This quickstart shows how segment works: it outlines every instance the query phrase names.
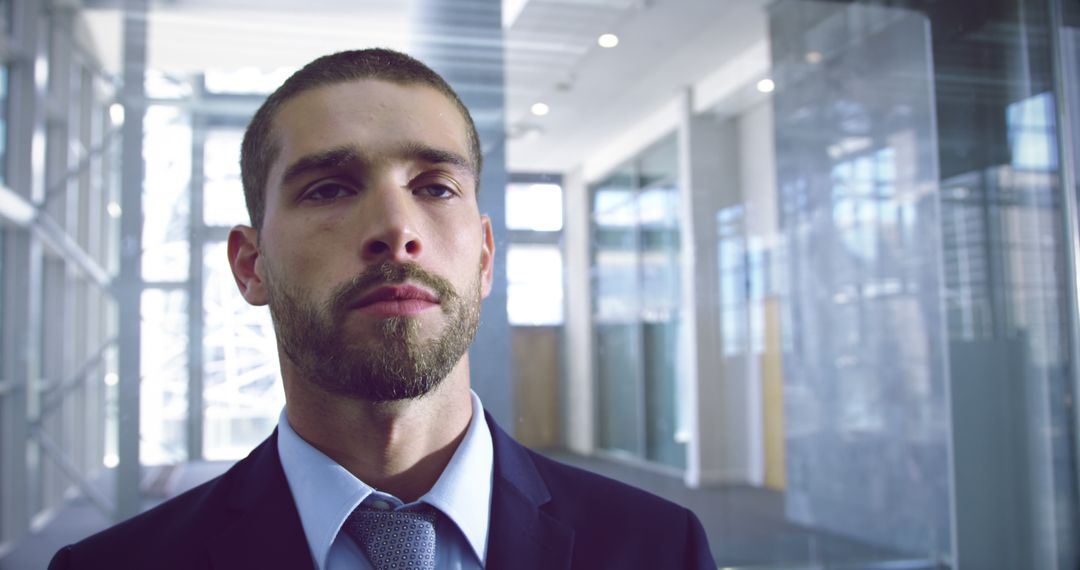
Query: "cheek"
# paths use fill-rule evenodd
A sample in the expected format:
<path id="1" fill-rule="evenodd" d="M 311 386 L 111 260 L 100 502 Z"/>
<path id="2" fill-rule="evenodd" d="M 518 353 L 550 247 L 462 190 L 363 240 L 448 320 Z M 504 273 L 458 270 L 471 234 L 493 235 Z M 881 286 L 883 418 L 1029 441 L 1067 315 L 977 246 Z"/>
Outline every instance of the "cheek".
<path id="1" fill-rule="evenodd" d="M 434 246 L 439 251 L 440 255 L 453 260 L 455 264 L 463 257 L 472 255 L 473 251 L 479 252 L 481 237 L 479 222 L 470 217 L 459 214 L 433 218 L 428 221 L 430 229 L 429 233 L 434 239 L 430 245 Z"/>
<path id="2" fill-rule="evenodd" d="M 459 285 L 466 284 L 472 285 L 480 274 L 482 262 L 482 240 L 477 229 L 476 233 L 468 229 L 463 229 L 455 233 L 450 239 L 445 242 L 447 246 L 446 250 L 438 252 L 442 258 L 448 260 L 447 265 L 451 266 L 454 273 L 460 281 Z"/>
<path id="3" fill-rule="evenodd" d="M 320 275 L 343 265 L 332 260 L 334 252 L 331 246 L 335 241 L 328 238 L 329 234 L 326 230 L 325 223 L 314 223 L 303 226 L 306 231 L 300 232 L 281 227 L 272 228 L 279 233 L 265 235 L 273 235 L 274 239 L 266 244 L 269 254 L 270 270 L 278 280 L 283 280 L 308 288 L 307 283 L 317 288 L 320 281 L 327 282 L 328 276 Z"/>

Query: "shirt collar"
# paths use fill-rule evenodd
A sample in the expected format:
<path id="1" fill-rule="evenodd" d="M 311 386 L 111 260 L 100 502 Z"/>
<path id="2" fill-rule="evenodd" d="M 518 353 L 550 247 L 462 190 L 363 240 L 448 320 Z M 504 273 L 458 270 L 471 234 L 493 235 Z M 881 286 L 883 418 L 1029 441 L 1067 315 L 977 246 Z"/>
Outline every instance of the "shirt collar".
<path id="1" fill-rule="evenodd" d="M 344 468 L 301 438 L 291 427 L 284 409 L 278 421 L 278 452 L 310 549 L 318 568 L 324 568 L 330 548 L 340 529 L 352 511 L 375 490 L 355 477 Z M 417 500 L 435 507 L 459 528 L 482 565 L 484 564 L 487 545 L 493 470 L 493 452 L 491 436 L 478 395 L 471 391 L 472 415 L 464 437 L 432 489 Z"/>
<path id="2" fill-rule="evenodd" d="M 493 443 L 480 400 L 474 392 L 470 392 L 473 406 L 473 413 L 465 435 L 447 466 L 433 487 L 418 500 L 434 506 L 458 526 L 482 566 L 485 562 L 488 535 L 493 474 Z"/>

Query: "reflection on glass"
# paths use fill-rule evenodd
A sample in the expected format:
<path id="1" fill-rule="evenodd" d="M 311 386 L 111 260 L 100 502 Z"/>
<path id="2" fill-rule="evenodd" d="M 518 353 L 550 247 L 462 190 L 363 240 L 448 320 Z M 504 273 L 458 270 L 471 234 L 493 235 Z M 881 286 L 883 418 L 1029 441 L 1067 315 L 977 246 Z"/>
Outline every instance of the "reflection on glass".
<path id="1" fill-rule="evenodd" d="M 204 397 L 205 427 L 204 438 L 205 454 L 208 459 L 238 459 L 244 456 L 273 430 L 284 404 L 284 393 L 281 384 L 276 342 L 270 315 L 266 308 L 248 305 L 239 293 L 227 262 L 226 243 L 214 243 L 205 247 L 204 322 Z"/>
<path id="2" fill-rule="evenodd" d="M 150 289 L 142 293 L 140 420 L 140 461 L 147 465 L 174 463 L 186 459 L 186 441 L 188 365 L 186 348 L 187 344 L 187 298 L 185 292 Z"/>
<path id="3" fill-rule="evenodd" d="M 1055 129 L 1053 94 L 1049 91 L 1008 104 L 1006 111 L 1006 120 L 1011 158 L 1011 166 L 1016 169 L 1052 171 L 1057 169 L 1058 156 Z"/>
<path id="4" fill-rule="evenodd" d="M 241 179 L 239 155 L 243 131 L 238 129 L 214 129 L 208 131 L 205 136 L 203 159 L 204 163 L 204 200 L 203 217 L 205 225 L 229 227 L 239 224 L 250 225 Z"/>
<path id="5" fill-rule="evenodd" d="M 1076 436 L 1067 342 L 1065 260 L 1055 101 L 1043 47 L 1017 51 L 1014 34 L 1034 39 L 1031 46 L 1046 46 L 1045 13 L 1035 12 L 1023 23 L 1003 15 L 993 24 L 974 18 L 968 23 L 983 30 L 957 36 L 941 32 L 968 16 L 893 7 L 788 0 L 770 6 L 770 33 L 777 90 L 774 100 L 780 216 L 788 281 L 783 290 L 785 463 L 784 511 L 789 520 L 882 548 L 863 555 L 872 560 L 920 559 L 960 568 L 1068 568 L 1077 563 Z M 1002 61 L 1023 62 L 1025 71 L 958 56 L 982 50 L 997 53 Z"/>
<path id="6" fill-rule="evenodd" d="M 594 333 L 596 341 L 596 364 L 598 440 L 603 449 L 677 468 L 685 467 L 686 418 L 684 412 L 686 384 L 678 373 L 679 302 L 679 242 L 676 139 L 671 135 L 591 189 L 593 230 L 594 296 Z"/>
<path id="7" fill-rule="evenodd" d="M 142 269 L 143 278 L 148 281 L 181 281 L 187 279 L 189 263 L 188 227 L 189 221 L 189 181 L 191 173 L 192 134 L 188 115 L 177 107 L 149 106 L 144 121 L 145 131 L 143 149 L 145 164 L 143 244 Z"/>
<path id="8" fill-rule="evenodd" d="M 642 339 L 638 310 L 640 302 L 640 282 L 638 278 L 638 238 L 636 230 L 636 192 L 631 171 L 623 170 L 593 188 L 593 259 L 594 331 L 596 347 L 597 425 L 599 445 L 605 449 L 639 457 L 644 454 L 643 382 L 640 358 Z"/>
<path id="9" fill-rule="evenodd" d="M 893 199 L 895 192 L 895 150 L 891 147 L 885 147 L 853 158 L 839 153 L 840 160 L 831 168 L 834 222 L 850 252 L 865 261 L 873 260 L 879 254 L 878 236 L 895 236 L 896 214 L 899 205 Z"/>
<path id="10" fill-rule="evenodd" d="M 640 308 L 643 346 L 642 350 L 644 381 L 645 458 L 650 461 L 678 468 L 685 467 L 685 432 L 682 403 L 685 396 L 677 355 L 679 333 L 680 283 L 678 205 L 678 190 L 674 183 L 676 162 L 666 162 L 667 170 L 654 169 L 650 172 L 647 160 L 642 160 L 642 183 L 652 183 L 638 194 L 638 209 L 640 249 L 639 265 L 641 289 Z M 669 143 L 660 145 L 655 154 L 674 156 L 677 146 L 672 138 Z"/>
<path id="11" fill-rule="evenodd" d="M 719 210 L 716 215 L 718 242 L 718 259 L 722 349 L 725 356 L 733 356 L 745 353 L 749 346 L 749 329 L 746 315 L 750 312 L 748 304 L 748 288 L 751 278 L 748 274 L 745 229 L 744 207 L 740 204 Z"/>
<path id="12" fill-rule="evenodd" d="M 949 502 L 949 445 L 945 340 L 941 330 L 939 271 L 936 249 L 939 222 L 932 189 L 938 185 L 931 57 L 925 15 L 901 8 L 786 1 L 769 10 L 774 69 L 779 87 L 773 97 L 780 211 L 788 278 L 781 300 L 788 306 L 780 326 L 789 339 L 783 358 L 786 482 L 784 495 L 785 515 L 792 521 L 815 529 L 816 541 L 828 541 L 820 532 L 834 533 L 871 548 L 847 548 L 836 562 L 855 564 L 900 558 L 937 560 L 950 551 Z M 817 64 L 806 61 L 807 43 L 824 56 Z"/>

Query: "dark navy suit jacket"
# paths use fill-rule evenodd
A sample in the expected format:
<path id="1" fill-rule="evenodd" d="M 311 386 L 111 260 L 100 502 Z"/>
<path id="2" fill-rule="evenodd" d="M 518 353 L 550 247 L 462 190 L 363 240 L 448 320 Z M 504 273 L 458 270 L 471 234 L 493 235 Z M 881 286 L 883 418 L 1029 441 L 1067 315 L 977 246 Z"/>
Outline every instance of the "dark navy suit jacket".
<path id="1" fill-rule="evenodd" d="M 582 569 L 716 569 L 701 523 L 689 510 L 630 486 L 550 460 L 519 445 L 487 417 L 494 444 L 494 475 L 486 568 L 523 570 Z M 219 477 L 127 521 L 59 551 L 50 563 L 49 570 L 113 568 L 184 569 L 205 568 L 226 569 L 259 568 L 310 569 L 314 564 L 278 455 L 275 432 L 248 456 Z"/>

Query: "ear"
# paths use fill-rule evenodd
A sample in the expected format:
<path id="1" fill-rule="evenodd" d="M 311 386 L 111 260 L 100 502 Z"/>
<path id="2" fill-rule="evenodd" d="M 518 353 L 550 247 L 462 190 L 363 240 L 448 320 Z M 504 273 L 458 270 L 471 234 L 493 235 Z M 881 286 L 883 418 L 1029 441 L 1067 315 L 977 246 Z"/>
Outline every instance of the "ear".
<path id="1" fill-rule="evenodd" d="M 487 298 L 491 291 L 493 280 L 494 258 L 495 248 L 491 221 L 488 215 L 481 216 L 483 234 L 482 241 L 481 268 L 482 294 L 482 298 Z"/>
<path id="2" fill-rule="evenodd" d="M 231 229 L 228 238 L 228 255 L 231 268 L 238 287 L 242 295 L 249 304 L 257 306 L 266 305 L 268 301 L 265 285 L 260 268 L 260 253 L 258 249 L 258 231 L 248 226 L 238 225 Z"/>

